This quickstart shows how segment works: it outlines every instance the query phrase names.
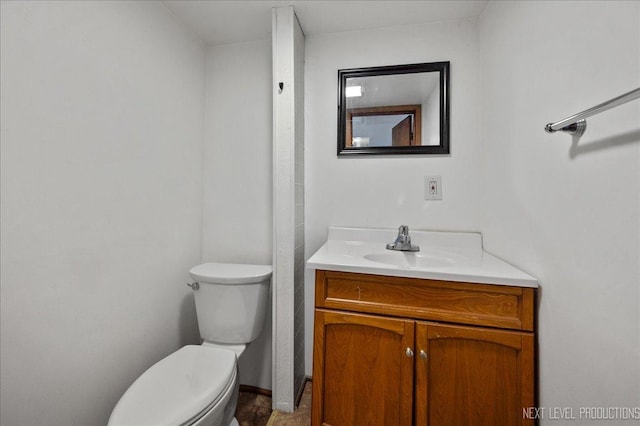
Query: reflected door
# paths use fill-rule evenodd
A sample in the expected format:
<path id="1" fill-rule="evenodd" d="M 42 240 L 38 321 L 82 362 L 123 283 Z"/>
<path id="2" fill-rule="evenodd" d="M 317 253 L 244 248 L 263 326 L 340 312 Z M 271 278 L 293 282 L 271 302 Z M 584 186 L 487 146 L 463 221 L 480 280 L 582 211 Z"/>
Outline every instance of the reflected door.
<path id="1" fill-rule="evenodd" d="M 412 137 L 412 116 L 407 116 L 405 119 L 392 128 L 392 146 L 411 146 L 413 138 Z"/>

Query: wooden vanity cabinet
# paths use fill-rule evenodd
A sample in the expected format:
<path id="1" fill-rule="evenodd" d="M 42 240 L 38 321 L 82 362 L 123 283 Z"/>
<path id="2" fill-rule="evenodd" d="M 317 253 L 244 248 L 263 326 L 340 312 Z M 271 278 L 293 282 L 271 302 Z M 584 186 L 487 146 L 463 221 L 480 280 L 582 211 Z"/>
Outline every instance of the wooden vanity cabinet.
<path id="1" fill-rule="evenodd" d="M 317 270 L 316 277 L 312 414 L 312 425 L 423 425 L 438 426 L 471 425 L 528 425 L 534 422 L 523 417 L 523 408 L 534 406 L 534 288 L 449 282 Z"/>
<path id="2" fill-rule="evenodd" d="M 314 345 L 324 346 L 323 356 L 314 359 L 314 367 L 322 371 L 319 381 L 313 380 L 313 410 L 322 413 L 321 419 L 312 423 L 316 424 L 343 425 L 396 425 L 411 425 L 413 405 L 413 380 L 414 370 L 413 359 L 403 354 L 406 349 L 414 347 L 414 321 L 401 319 L 342 312 L 317 310 L 315 314 L 315 328 Z"/>

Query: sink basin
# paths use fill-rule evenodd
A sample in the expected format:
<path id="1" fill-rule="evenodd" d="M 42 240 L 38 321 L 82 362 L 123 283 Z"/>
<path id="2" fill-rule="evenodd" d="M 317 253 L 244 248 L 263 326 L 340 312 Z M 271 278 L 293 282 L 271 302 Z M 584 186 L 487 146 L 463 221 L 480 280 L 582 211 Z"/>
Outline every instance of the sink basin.
<path id="1" fill-rule="evenodd" d="M 423 253 L 409 252 L 390 252 L 367 254 L 363 256 L 366 260 L 392 266 L 403 268 L 434 268 L 445 267 L 453 265 L 453 260 L 445 257 L 427 255 Z"/>

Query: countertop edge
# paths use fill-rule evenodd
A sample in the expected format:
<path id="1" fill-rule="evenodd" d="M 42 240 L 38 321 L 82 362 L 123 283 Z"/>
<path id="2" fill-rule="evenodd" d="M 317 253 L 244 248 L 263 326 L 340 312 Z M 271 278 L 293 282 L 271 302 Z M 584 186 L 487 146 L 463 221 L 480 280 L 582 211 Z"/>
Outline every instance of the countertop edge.
<path id="1" fill-rule="evenodd" d="M 469 275 L 443 272 L 427 271 L 422 270 L 417 271 L 400 268 L 380 268 L 368 266 L 367 267 L 347 265 L 339 265 L 307 261 L 306 265 L 306 269 L 322 270 L 357 273 L 385 276 L 440 280 L 443 281 L 462 282 L 482 284 L 488 284 L 529 288 L 538 288 L 540 283 L 535 279 L 512 277 L 491 276 Z"/>

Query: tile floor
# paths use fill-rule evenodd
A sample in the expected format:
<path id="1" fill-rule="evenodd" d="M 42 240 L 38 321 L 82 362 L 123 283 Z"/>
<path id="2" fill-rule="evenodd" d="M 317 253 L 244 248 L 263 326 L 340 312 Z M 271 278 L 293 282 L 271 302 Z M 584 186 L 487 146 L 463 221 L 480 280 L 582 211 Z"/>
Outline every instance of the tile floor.
<path id="1" fill-rule="evenodd" d="M 298 407 L 294 413 L 284 413 L 271 410 L 271 399 L 270 397 L 249 392 L 240 392 L 237 405 L 236 416 L 240 426 L 310 426 L 311 397 L 311 382 L 307 382 L 306 384 Z"/>
<path id="2" fill-rule="evenodd" d="M 255 393 L 240 391 L 237 404 L 236 417 L 240 426 L 266 426 L 272 413 L 271 404 L 271 399 L 269 396 L 261 395 Z"/>
<path id="3" fill-rule="evenodd" d="M 291 413 L 282 413 L 278 411 L 273 412 L 266 426 L 306 426 L 310 425 L 311 411 L 311 382 L 307 381 L 304 388 L 300 402 L 295 412 Z"/>

